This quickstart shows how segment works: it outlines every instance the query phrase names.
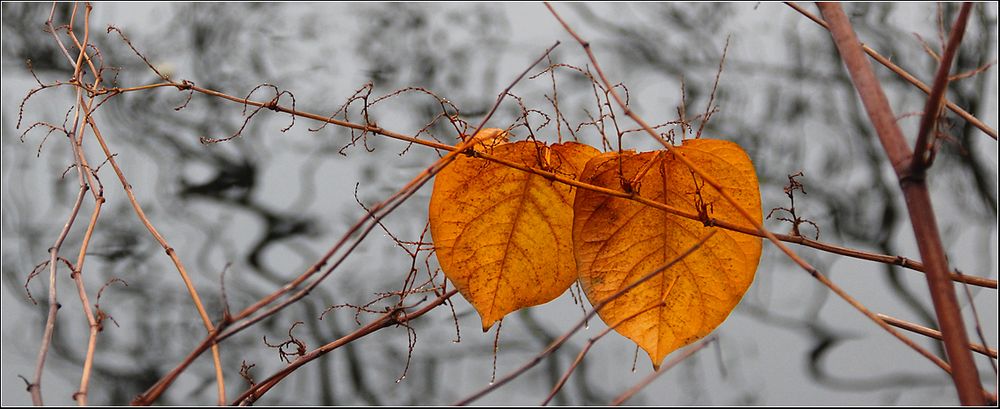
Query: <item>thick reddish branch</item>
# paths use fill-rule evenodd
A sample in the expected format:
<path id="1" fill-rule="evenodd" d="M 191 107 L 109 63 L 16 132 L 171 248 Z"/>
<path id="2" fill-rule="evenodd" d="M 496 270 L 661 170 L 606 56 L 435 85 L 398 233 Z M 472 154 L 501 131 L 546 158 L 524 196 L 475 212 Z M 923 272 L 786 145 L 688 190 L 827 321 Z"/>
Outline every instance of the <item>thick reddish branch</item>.
<path id="1" fill-rule="evenodd" d="M 930 87 L 888 59 L 866 45 L 862 44 L 862 49 L 871 57 L 906 81 L 915 86 L 926 94 L 930 95 L 932 91 Z M 951 101 L 944 99 L 943 102 L 946 107 L 965 120 L 982 131 L 995 140 L 997 139 L 997 131 Z M 789 6 L 812 21 L 829 30 L 829 25 L 824 21 L 818 17 L 807 11 L 793 2 L 785 2 Z"/>
<path id="2" fill-rule="evenodd" d="M 898 176 L 926 272 L 930 292 L 952 370 L 952 375 L 962 405 L 981 405 L 985 404 L 978 373 L 967 346 L 969 342 L 952 283 L 948 278 L 948 266 L 926 184 L 922 177 L 914 177 L 912 165 L 912 154 L 905 140 L 882 88 L 869 63 L 846 15 L 839 4 L 819 3 L 819 8 L 828 24 L 833 38 L 883 146 Z"/>
<path id="3" fill-rule="evenodd" d="M 936 75 L 934 85 L 925 105 L 914 150 L 912 166 L 912 173 L 921 175 L 931 163 L 933 159 L 933 130 L 942 104 L 949 79 L 949 74 L 953 61 L 961 42 L 972 5 L 966 1 L 962 6 L 958 17 L 949 35 L 947 46 L 943 52 L 940 65 Z"/>

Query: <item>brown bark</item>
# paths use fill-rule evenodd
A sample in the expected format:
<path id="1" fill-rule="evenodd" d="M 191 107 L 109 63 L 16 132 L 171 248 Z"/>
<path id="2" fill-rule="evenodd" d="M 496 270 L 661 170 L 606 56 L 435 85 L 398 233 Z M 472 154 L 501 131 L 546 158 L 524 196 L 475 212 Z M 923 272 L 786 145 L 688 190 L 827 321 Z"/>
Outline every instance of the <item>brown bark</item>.
<path id="1" fill-rule="evenodd" d="M 953 286 L 948 276 L 949 270 L 926 183 L 922 171 L 914 172 L 913 154 L 905 140 L 885 95 L 843 9 L 837 3 L 818 3 L 819 7 L 866 110 L 897 175 L 905 200 L 922 260 L 926 268 L 926 275 L 935 311 L 960 401 L 964 405 L 985 405 L 985 400 L 978 373 L 968 347 L 969 342 Z"/>

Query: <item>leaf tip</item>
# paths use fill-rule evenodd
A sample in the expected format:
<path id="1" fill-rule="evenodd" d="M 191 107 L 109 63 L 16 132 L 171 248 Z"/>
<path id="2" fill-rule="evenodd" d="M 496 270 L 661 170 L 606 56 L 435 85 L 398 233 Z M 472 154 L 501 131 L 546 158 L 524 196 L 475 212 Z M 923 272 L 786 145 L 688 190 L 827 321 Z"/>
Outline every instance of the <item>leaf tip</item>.
<path id="1" fill-rule="evenodd" d="M 676 349 L 673 349 L 665 353 L 653 352 L 647 350 L 643 347 L 646 351 L 650 358 L 653 370 L 655 372 L 659 370 L 665 358 Z"/>
<path id="2" fill-rule="evenodd" d="M 490 320 L 486 318 L 483 318 L 482 323 L 482 327 L 483 333 L 485 333 L 489 331 L 489 330 L 496 321 L 497 320 Z"/>

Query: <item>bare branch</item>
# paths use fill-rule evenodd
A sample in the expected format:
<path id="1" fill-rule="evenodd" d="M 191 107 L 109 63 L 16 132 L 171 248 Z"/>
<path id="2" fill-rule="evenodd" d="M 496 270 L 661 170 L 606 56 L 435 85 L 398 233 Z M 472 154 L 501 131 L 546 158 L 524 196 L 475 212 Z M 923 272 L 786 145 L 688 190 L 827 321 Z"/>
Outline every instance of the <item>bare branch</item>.
<path id="1" fill-rule="evenodd" d="M 947 46 L 944 51 L 935 79 L 934 84 L 923 111 L 912 160 L 912 173 L 921 173 L 931 166 L 935 154 L 934 143 L 933 136 L 931 132 L 936 123 L 948 83 L 952 64 L 962 40 L 971 9 L 973 3 L 965 2 L 962 6 L 956 21 L 949 36 Z"/>
<path id="2" fill-rule="evenodd" d="M 871 48 L 862 44 L 863 51 L 884 66 L 915 86 L 928 95 L 931 93 L 931 88 L 921 81 Z M 945 100 L 945 104 L 948 108 L 968 122 L 975 126 L 992 138 L 996 141 L 998 136 L 996 130 L 986 124 L 971 114 L 952 102 Z M 807 11 L 793 2 L 785 2 L 792 8 L 812 21 L 820 25 L 829 30 L 829 25 L 822 19 Z"/>
<path id="3" fill-rule="evenodd" d="M 942 336 L 940 332 L 914 323 L 902 320 L 883 314 L 878 314 L 878 316 L 889 324 L 909 331 L 940 340 L 942 340 Z M 969 343 L 968 348 L 973 351 L 992 358 L 997 359 L 997 349 L 989 348 L 981 344 Z"/>
<path id="4" fill-rule="evenodd" d="M 907 146 L 884 92 L 869 63 L 846 15 L 838 4 L 820 3 L 819 7 L 829 25 L 830 31 L 886 153 L 896 172 L 903 192 L 921 257 L 928 268 L 926 275 L 937 317 L 942 332 L 949 361 L 953 369 L 951 373 L 961 402 L 967 405 L 981 405 L 985 403 L 978 372 L 967 347 L 969 343 L 955 293 L 948 275 L 949 270 L 927 188 L 922 173 L 914 173 L 912 154 Z M 936 116 L 934 112 L 925 112 L 924 117 Z"/>
<path id="5" fill-rule="evenodd" d="M 636 393 L 647 386 L 657 378 L 678 364 L 682 362 L 714 341 L 718 339 L 717 335 L 713 335 L 708 338 L 700 342 L 696 345 L 686 349 L 682 354 L 672 359 L 656 371 L 649 375 L 637 384 L 613 400 L 610 404 L 612 406 L 619 406 L 627 400 L 631 398 Z"/>

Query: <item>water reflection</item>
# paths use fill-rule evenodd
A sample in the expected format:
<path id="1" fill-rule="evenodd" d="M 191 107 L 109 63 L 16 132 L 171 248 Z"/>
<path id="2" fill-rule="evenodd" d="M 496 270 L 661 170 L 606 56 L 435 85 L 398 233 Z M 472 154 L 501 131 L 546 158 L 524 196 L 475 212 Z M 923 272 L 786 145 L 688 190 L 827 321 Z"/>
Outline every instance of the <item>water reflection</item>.
<path id="1" fill-rule="evenodd" d="M 766 209 L 787 205 L 782 190 L 789 174 L 804 170 L 807 195 L 796 206 L 820 226 L 822 240 L 887 254 L 916 255 L 897 185 L 827 33 L 782 5 L 688 4 L 558 5 L 591 40 L 606 69 L 630 88 L 635 106 L 655 123 L 675 119 L 683 79 L 688 111 L 697 116 L 707 103 L 727 33 L 733 41 L 716 98 L 720 110 L 705 131 L 744 145 L 756 163 Z M 477 124 L 512 77 L 556 39 L 564 41 L 553 60 L 584 68 L 586 61 L 541 6 L 484 4 L 247 4 L 96 5 L 94 28 L 115 23 L 157 67 L 202 86 L 241 96 L 263 82 L 293 92 L 299 109 L 330 115 L 370 80 L 371 101 L 406 87 L 420 87 L 383 100 L 366 113 L 350 104 L 346 119 L 454 143 L 454 126 L 443 113 Z M 146 212 L 189 265 L 208 310 L 221 318 L 223 287 L 231 309 L 243 308 L 301 273 L 323 253 L 363 211 L 354 200 L 369 204 L 382 200 L 439 156 L 439 152 L 373 136 L 348 144 L 355 132 L 298 119 L 286 133 L 289 116 L 263 111 L 233 141 L 203 146 L 198 139 L 230 137 L 244 122 L 241 105 L 196 94 L 183 110 L 186 93 L 161 90 L 121 95 L 100 108 L 99 119 Z M 703 352 L 633 400 L 632 404 L 847 404 L 884 398 L 889 402 L 950 403 L 950 382 L 896 343 L 879 341 L 872 326 L 852 311 L 840 311 L 825 290 L 781 258 L 768 256 L 742 306 L 721 329 L 721 357 Z M 25 276 L 40 261 L 62 223 L 77 187 L 58 177 L 72 161 L 62 139 L 52 137 L 35 159 L 40 134 L 18 143 L 18 103 L 34 83 L 21 63 L 28 59 L 43 80 L 67 77 L 68 65 L 50 36 L 39 29 L 51 10 L 47 4 L 4 3 L 3 207 L 4 309 L 11 312 L 4 321 L 4 404 L 28 403 L 15 375 L 30 375 L 46 305 L 32 306 L 23 296 Z M 204 333 L 170 262 L 138 222 L 110 171 L 101 172 L 108 199 L 87 260 L 86 287 L 94 290 L 114 276 L 129 284 L 108 289 L 101 303 L 121 325 L 101 332 L 90 401 L 124 405 L 175 366 Z M 307 366 L 264 399 L 268 404 L 379 405 L 448 404 L 489 382 L 493 335 L 475 332 L 477 318 L 463 300 L 455 303 L 463 339 L 457 345 L 451 313 L 444 309 L 412 323 L 419 336 L 406 379 L 396 385 L 408 353 L 405 328 L 388 329 Z M 331 304 L 368 302 L 373 293 L 397 289 L 411 262 L 390 238 L 372 234 L 337 273 L 296 306 L 225 342 L 222 349 L 231 391 L 244 389 L 236 363 L 246 360 L 259 381 L 283 365 L 260 338 L 279 339 L 296 320 L 306 322 L 296 333 L 311 349 L 357 328 L 347 311 L 315 320 Z M 948 134 L 934 168 L 933 186 L 942 229 L 957 267 L 974 274 L 996 276 L 996 252 L 985 248 L 996 236 L 996 226 L 982 226 L 980 220 L 996 220 L 996 150 L 977 129 L 950 115 Z M 850 264 L 830 255 L 801 250 L 871 306 L 927 325 L 934 317 L 920 275 L 891 266 Z M 927 79 L 936 67 L 910 33 L 934 39 L 933 7 L 879 3 L 848 6 L 858 33 L 871 46 Z M 554 401 L 558 404 L 604 404 L 648 373 L 640 356 L 637 374 L 630 374 L 633 347 L 619 338 L 598 344 Z M 579 126 L 598 110 L 591 83 L 571 69 L 555 69 L 560 114 L 553 113 L 552 83 L 546 74 L 520 84 L 512 93 L 555 119 L 539 131 L 540 114 L 528 114 L 533 132 L 543 138 Z M 501 338 L 498 375 L 515 368 L 563 332 L 581 312 L 566 295 L 557 302 L 509 316 Z M 85 324 L 67 283 L 60 283 L 63 305 L 44 388 L 48 403 L 70 403 L 85 351 Z M 480 403 L 533 404 L 541 401 L 599 324 L 540 366 Z M 978 3 L 955 72 L 970 71 L 996 59 L 996 6 Z M 988 74 L 957 81 L 948 98 L 995 126 L 996 84 Z M 203 357 L 159 402 L 165 404 L 214 402 L 212 365 Z M 105 61 L 123 67 L 117 82 L 136 86 L 156 79 L 118 37 L 94 32 Z M 428 189 L 423 190 L 383 222 L 401 240 L 416 240 L 424 227 Z M 67 91 L 52 91 L 28 101 L 26 121 L 62 119 L 70 102 Z M 881 76 L 898 114 L 921 110 L 924 96 L 896 76 Z M 517 124 L 525 110 L 509 97 L 492 122 L 500 126 Z M 886 373 L 864 364 L 872 352 L 908 363 Z M 988 334 L 995 334 L 995 306 L 988 293 L 977 298 Z M 596 126 L 578 131 L 585 142 L 601 145 Z M 650 148 L 643 135 L 632 133 L 624 141 L 631 147 Z M 945 4 L 943 21 L 953 21 L 957 5 Z M 916 116 L 900 119 L 905 131 L 915 131 Z M 56 20 L 66 20 L 70 4 L 57 5 Z M 34 294 L 45 294 L 43 279 L 28 285 Z M 74 234 L 63 248 L 79 248 L 80 234 Z M 816 401 L 801 401 L 802 390 L 815 395 Z"/>

